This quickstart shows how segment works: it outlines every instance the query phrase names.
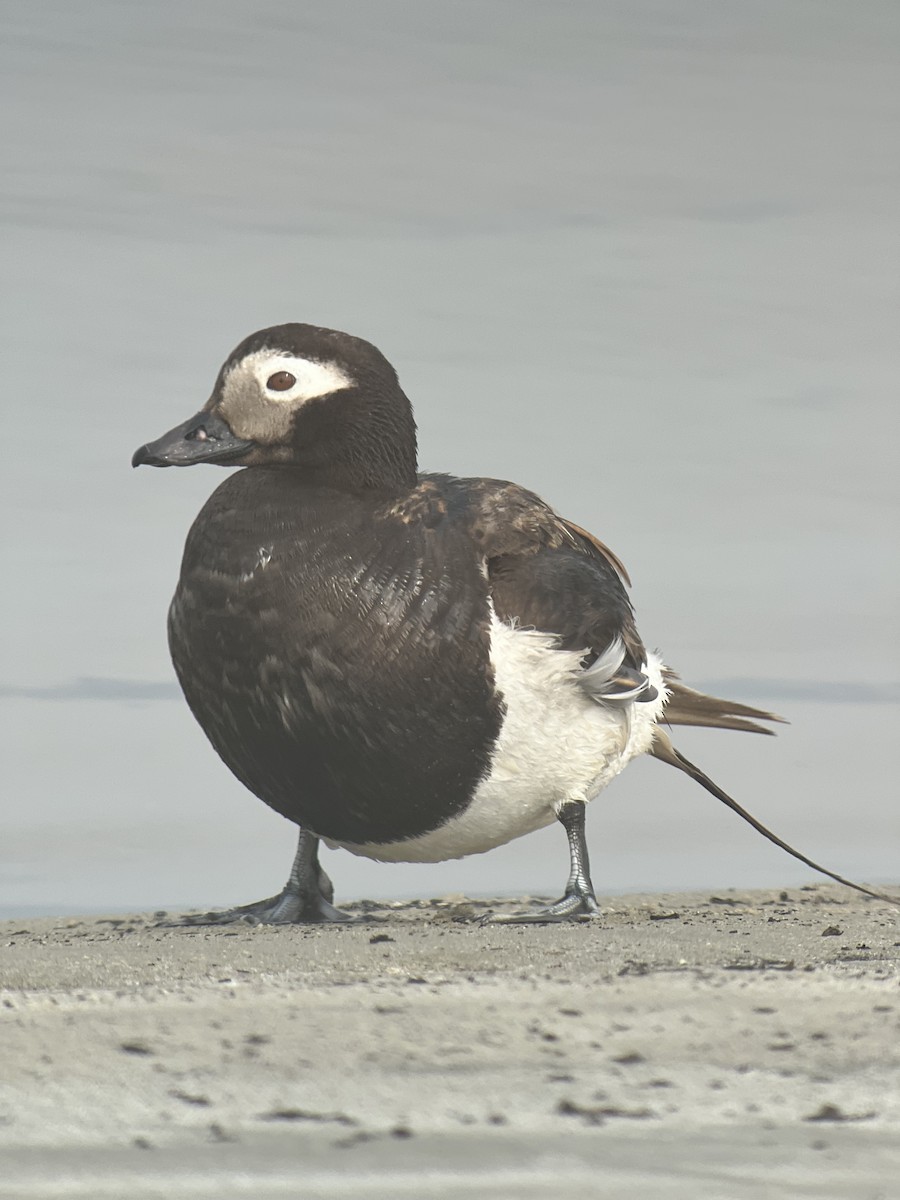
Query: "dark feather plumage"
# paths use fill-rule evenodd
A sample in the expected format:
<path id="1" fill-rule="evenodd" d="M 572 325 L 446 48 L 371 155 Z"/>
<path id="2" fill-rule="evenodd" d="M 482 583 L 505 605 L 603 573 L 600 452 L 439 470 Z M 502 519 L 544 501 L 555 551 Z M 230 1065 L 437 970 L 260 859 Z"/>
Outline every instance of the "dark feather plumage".
<path id="1" fill-rule="evenodd" d="M 310 485 L 296 472 L 261 467 L 232 474 L 207 501 L 187 539 L 179 584 L 169 614 L 171 655 L 188 703 L 219 755 L 246 786 L 278 812 L 320 835 L 346 842 L 381 842 L 432 830 L 466 805 L 479 778 L 486 772 L 502 715 L 487 661 L 487 599 L 475 556 L 471 554 L 463 526 L 448 520 L 406 522 L 369 497 Z"/>

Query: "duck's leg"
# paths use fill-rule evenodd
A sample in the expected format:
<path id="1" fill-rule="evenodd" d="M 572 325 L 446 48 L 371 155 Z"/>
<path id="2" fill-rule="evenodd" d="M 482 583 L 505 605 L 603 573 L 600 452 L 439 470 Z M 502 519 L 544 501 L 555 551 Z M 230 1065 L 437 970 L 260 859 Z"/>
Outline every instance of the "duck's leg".
<path id="1" fill-rule="evenodd" d="M 491 922 L 514 923 L 540 923 L 593 920 L 601 916 L 590 876 L 589 858 L 585 835 L 585 803 L 572 801 L 563 805 L 557 815 L 567 833 L 570 856 L 570 873 L 563 897 L 547 907 L 524 913 L 492 915 L 485 919 Z"/>
<path id="2" fill-rule="evenodd" d="M 298 844 L 288 881 L 280 893 L 268 899 L 223 911 L 189 915 L 165 924 L 184 925 L 216 925 L 242 922 L 250 924 L 299 924 L 349 921 L 354 919 L 332 905 L 334 890 L 331 881 L 318 862 L 318 837 L 301 828 L 299 832 Z"/>

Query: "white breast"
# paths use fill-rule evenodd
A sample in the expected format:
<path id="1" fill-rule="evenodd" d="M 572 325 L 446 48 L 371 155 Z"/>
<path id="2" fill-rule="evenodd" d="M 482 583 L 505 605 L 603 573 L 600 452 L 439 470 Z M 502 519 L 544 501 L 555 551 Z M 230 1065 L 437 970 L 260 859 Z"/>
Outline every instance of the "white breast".
<path id="1" fill-rule="evenodd" d="M 666 698 L 660 659 L 651 653 L 645 672 L 658 692 L 657 700 L 615 708 L 595 702 L 578 683 L 583 652 L 556 650 L 554 636 L 519 628 L 492 618 L 490 650 L 497 688 L 503 695 L 506 711 L 488 775 L 480 782 L 467 809 L 431 833 L 389 844 L 340 844 L 352 852 L 383 861 L 435 862 L 482 852 L 552 823 L 560 806 L 568 800 L 588 802 L 637 755 L 648 750 Z"/>

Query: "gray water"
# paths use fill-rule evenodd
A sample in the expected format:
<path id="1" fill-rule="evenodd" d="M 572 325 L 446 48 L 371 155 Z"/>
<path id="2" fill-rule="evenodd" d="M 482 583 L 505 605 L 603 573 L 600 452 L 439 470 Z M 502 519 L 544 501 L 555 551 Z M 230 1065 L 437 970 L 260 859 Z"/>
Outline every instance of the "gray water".
<path id="1" fill-rule="evenodd" d="M 630 567 L 641 631 L 690 682 L 781 711 L 792 722 L 776 740 L 696 730 L 678 734 L 681 747 L 778 832 L 844 874 L 896 883 L 900 868 L 895 752 L 898 692 L 896 511 L 899 5 L 818 0 L 576 0 L 554 5 L 523 0 L 260 0 L 80 0 L 8 0 L 3 6 L 0 204 L 7 245 L 3 355 L 3 800 L 0 914 L 220 904 L 252 900 L 279 887 L 293 851 L 293 829 L 243 790 L 213 755 L 178 695 L 168 661 L 163 624 L 187 527 L 221 471 L 130 472 L 131 450 L 197 411 L 227 351 L 250 330 L 290 319 L 330 325 L 370 338 L 393 360 L 417 410 L 423 467 L 517 479 L 611 544 Z M 600 890 L 797 884 L 813 878 L 682 777 L 653 761 L 636 763 L 590 810 L 595 879 Z M 380 866 L 339 853 L 325 856 L 341 897 L 560 891 L 567 865 L 563 833 L 552 828 L 485 856 L 434 867 Z"/>

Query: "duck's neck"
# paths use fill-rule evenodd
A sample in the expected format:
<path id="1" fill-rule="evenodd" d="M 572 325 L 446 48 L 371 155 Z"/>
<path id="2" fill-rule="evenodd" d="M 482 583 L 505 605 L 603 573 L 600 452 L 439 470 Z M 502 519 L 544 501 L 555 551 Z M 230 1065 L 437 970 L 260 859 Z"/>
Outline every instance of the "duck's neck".
<path id="1" fill-rule="evenodd" d="M 318 429 L 312 428 L 312 422 L 298 423 L 291 464 L 303 472 L 304 478 L 319 485 L 354 491 L 369 490 L 384 494 L 403 494 L 417 485 L 416 427 L 410 406 L 404 395 L 380 398 L 370 394 L 360 403 L 354 403 L 355 397 L 347 396 L 343 403 L 340 427 L 333 430 L 325 420 L 331 414 L 321 411 L 322 423 Z"/>

